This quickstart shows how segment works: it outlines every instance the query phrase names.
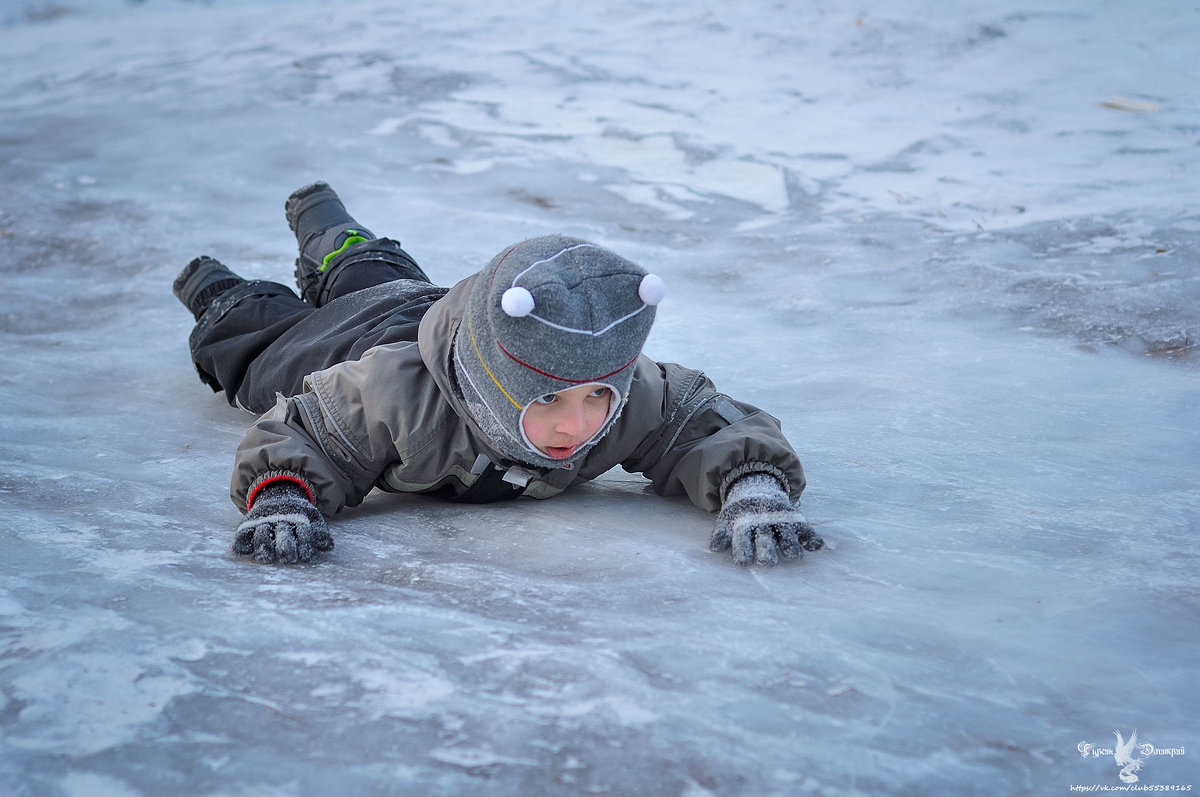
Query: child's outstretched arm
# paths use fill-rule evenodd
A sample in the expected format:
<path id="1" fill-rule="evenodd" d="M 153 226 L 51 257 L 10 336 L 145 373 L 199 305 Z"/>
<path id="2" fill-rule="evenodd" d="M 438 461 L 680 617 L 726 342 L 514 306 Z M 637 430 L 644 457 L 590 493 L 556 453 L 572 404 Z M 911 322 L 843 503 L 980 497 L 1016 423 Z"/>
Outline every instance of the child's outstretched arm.
<path id="1" fill-rule="evenodd" d="M 806 482 L 801 462 L 783 433 L 778 420 L 762 410 L 721 393 L 703 373 L 674 364 L 641 362 L 634 392 L 622 420 L 629 425 L 629 433 L 642 436 L 642 443 L 621 465 L 627 470 L 644 473 L 653 482 L 656 492 L 663 495 L 686 494 L 696 506 L 718 515 L 710 546 L 714 550 L 729 550 L 738 564 L 775 564 L 781 556 L 793 559 L 824 545 L 796 508 Z"/>
<path id="2" fill-rule="evenodd" d="M 423 404 L 411 394 L 400 394 L 397 384 L 404 384 L 406 369 L 424 373 L 418 356 L 414 364 L 377 356 L 378 350 L 369 351 L 356 361 L 340 364 L 306 377 L 303 392 L 289 398 L 280 397 L 275 407 L 256 421 L 238 447 L 231 483 L 231 498 L 247 514 L 236 535 L 233 552 L 265 561 L 300 562 L 334 546 L 323 518 L 333 516 L 344 507 L 358 505 L 373 488 L 388 465 L 408 457 L 414 422 L 404 408 Z M 416 442 L 432 434 L 425 430 Z"/>

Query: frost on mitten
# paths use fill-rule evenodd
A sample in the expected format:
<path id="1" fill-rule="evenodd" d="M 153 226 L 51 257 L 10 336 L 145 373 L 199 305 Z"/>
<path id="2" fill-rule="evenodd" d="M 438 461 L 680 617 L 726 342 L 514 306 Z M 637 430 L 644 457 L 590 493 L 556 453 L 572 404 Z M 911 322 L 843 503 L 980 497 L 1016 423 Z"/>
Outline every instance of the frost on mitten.
<path id="1" fill-rule="evenodd" d="M 333 548 L 334 543 L 324 519 L 316 505 L 311 487 L 298 475 L 281 473 L 259 478 L 258 485 L 251 491 L 252 501 L 245 520 L 238 526 L 233 546 L 234 553 L 241 555 L 253 555 L 256 560 L 265 563 L 276 561 L 289 564 L 310 561 L 318 551 L 327 551 Z"/>
<path id="2" fill-rule="evenodd" d="M 824 542 L 807 522 L 774 476 L 764 472 L 754 472 L 736 479 L 729 486 L 710 541 L 710 549 L 716 551 L 730 550 L 734 560 L 738 565 L 748 565 L 754 562 L 761 565 L 775 565 L 781 556 L 788 559 L 800 558 L 805 551 L 816 551 L 824 546 Z"/>

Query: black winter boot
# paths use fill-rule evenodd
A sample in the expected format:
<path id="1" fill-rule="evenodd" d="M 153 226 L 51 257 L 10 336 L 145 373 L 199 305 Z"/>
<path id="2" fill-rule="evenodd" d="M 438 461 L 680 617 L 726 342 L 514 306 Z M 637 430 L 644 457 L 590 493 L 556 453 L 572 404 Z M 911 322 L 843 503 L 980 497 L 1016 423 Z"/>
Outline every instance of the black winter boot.
<path id="1" fill-rule="evenodd" d="M 332 299 L 350 292 L 397 279 L 429 279 L 395 240 L 376 237 L 351 217 L 334 190 L 325 182 L 318 182 L 294 191 L 285 204 L 287 221 L 299 244 L 299 256 L 296 261 L 296 281 L 302 297 L 315 306 L 322 306 Z"/>
<path id="2" fill-rule="evenodd" d="M 296 261 L 296 280 L 302 296 L 312 304 L 321 304 L 315 300 L 323 277 L 334 258 L 349 247 L 375 238 L 374 234 L 360 225 L 351 217 L 335 191 L 326 182 L 317 182 L 294 191 L 285 202 L 285 213 L 289 227 L 295 235 L 299 246 L 299 256 Z"/>
<path id="3" fill-rule="evenodd" d="M 227 290 L 246 281 L 216 260 L 207 256 L 200 256 L 188 263 L 173 283 L 173 293 L 188 309 L 198 321 L 215 299 Z"/>

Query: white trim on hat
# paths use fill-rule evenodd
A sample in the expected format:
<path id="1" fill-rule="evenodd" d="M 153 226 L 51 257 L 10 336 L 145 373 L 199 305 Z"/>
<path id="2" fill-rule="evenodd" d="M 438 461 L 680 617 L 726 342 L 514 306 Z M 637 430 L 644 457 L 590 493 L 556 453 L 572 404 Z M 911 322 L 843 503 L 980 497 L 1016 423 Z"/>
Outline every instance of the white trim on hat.
<path id="1" fill-rule="evenodd" d="M 593 337 L 599 337 L 611 330 L 611 329 L 637 315 L 646 309 L 649 305 L 643 303 L 642 307 L 612 322 L 603 328 L 597 331 L 572 328 L 551 322 L 530 312 L 527 317 L 532 318 L 548 326 L 564 332 L 587 335 Z"/>
<path id="2" fill-rule="evenodd" d="M 610 405 L 607 416 L 592 436 L 578 446 L 575 451 L 568 460 L 589 446 L 606 433 L 609 426 L 621 406 L 624 399 L 621 394 L 613 385 L 602 382 L 589 382 L 575 387 L 594 386 L 603 387 L 609 390 L 610 396 Z M 538 449 L 529 439 L 525 431 L 524 424 L 525 416 L 533 400 L 529 400 L 521 411 L 518 420 L 518 429 L 525 445 L 532 451 L 542 457 L 549 457 L 546 453 Z"/>
<path id="3" fill-rule="evenodd" d="M 644 292 L 639 284 L 639 298 L 643 300 L 642 307 L 612 322 L 600 330 L 581 329 L 569 327 L 552 322 L 532 312 L 532 295 L 527 296 L 530 303 L 529 309 L 520 308 L 524 312 L 512 312 L 509 305 L 502 302 L 505 312 L 510 316 L 532 318 L 550 327 L 564 332 L 598 337 L 605 334 L 615 327 L 639 314 L 649 307 L 658 304 L 645 301 Z M 564 254 L 583 248 L 605 249 L 601 246 L 586 242 L 567 247 L 552 256 L 534 262 L 518 273 L 512 279 L 509 291 L 522 286 L 517 285 L 518 280 L 536 267 L 550 263 Z M 651 296 L 656 295 L 661 302 L 661 279 L 658 279 Z M 504 295 L 505 300 L 510 295 L 507 290 Z M 526 295 L 530 293 L 527 289 L 523 289 Z"/>
<path id="4" fill-rule="evenodd" d="M 531 270 L 536 267 L 551 262 L 564 254 L 582 248 L 589 248 L 604 249 L 595 244 L 585 242 L 570 246 L 549 257 L 534 262 L 518 273 L 513 279 L 511 285 L 515 287 L 518 279 Z"/>

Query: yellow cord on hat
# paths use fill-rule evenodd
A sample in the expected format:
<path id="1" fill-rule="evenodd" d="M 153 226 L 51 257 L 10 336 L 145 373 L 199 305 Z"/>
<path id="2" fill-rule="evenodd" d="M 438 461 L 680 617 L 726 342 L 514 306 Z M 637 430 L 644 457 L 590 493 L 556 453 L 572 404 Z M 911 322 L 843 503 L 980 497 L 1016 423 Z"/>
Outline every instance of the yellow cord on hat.
<path id="1" fill-rule="evenodd" d="M 496 386 L 511 403 L 519 410 L 523 410 L 525 408 L 516 401 L 513 398 L 503 387 L 493 374 L 486 364 L 478 347 L 473 331 L 473 324 L 471 318 L 472 313 L 467 313 L 468 331 L 469 337 L 480 364 Z"/>

